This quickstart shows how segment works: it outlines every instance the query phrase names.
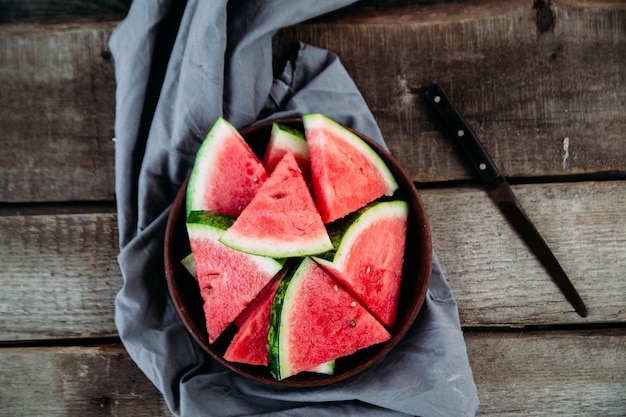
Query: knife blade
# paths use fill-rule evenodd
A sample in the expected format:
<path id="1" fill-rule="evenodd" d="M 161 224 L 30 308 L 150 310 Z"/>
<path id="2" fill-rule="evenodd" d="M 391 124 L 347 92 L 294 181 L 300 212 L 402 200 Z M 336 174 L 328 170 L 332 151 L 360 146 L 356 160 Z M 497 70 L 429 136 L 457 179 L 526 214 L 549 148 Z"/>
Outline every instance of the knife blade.
<path id="1" fill-rule="evenodd" d="M 568 301 L 581 317 L 587 317 L 588 311 L 582 299 L 567 275 L 543 238 L 525 212 L 506 179 L 500 173 L 498 169 L 462 115 L 454 106 L 446 94 L 442 86 L 438 84 L 433 84 L 425 89 L 425 98 L 429 102 L 443 122 L 450 135 L 459 146 L 487 189 L 488 194 L 517 233 L 525 242 L 547 271 Z"/>

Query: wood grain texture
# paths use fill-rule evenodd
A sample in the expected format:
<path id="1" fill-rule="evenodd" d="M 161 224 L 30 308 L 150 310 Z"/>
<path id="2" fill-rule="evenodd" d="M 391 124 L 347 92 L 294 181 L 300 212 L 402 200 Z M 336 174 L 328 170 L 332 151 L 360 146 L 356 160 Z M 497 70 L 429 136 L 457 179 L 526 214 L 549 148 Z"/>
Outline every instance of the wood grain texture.
<path id="1" fill-rule="evenodd" d="M 102 415 L 107 416 L 172 416 L 160 394 L 132 361 L 124 349 L 118 345 L 111 346 L 43 348 L 8 348 L 0 349 L 0 387 L 0 416 L 6 417 L 47 416 L 81 417 Z"/>
<path id="2" fill-rule="evenodd" d="M 537 25 L 537 13 L 531 2 L 487 0 L 451 4 L 364 11 L 331 20 L 298 25 L 281 31 L 275 41 L 275 50 L 289 50 L 289 45 L 301 41 L 335 51 L 360 89 L 377 119 L 392 152 L 408 170 L 416 181 L 441 181 L 471 177 L 456 149 L 440 135 L 422 95 L 423 88 L 433 82 L 441 83 L 481 139 L 503 173 L 508 176 L 561 175 L 614 171 L 626 172 L 626 139 L 623 134 L 626 128 L 626 4 L 622 2 L 559 0 L 548 2 L 554 19 L 548 30 L 542 31 Z"/>
<path id="3" fill-rule="evenodd" d="M 0 0 L 0 21 L 4 21 L 27 18 L 32 18 L 52 16 L 78 16 L 120 13 L 127 14 L 132 0 Z M 449 2 L 454 0 L 359 0 L 358 5 L 352 6 L 357 8 L 370 7 L 381 7 L 404 6 L 411 4 L 424 4 Z"/>
<path id="4" fill-rule="evenodd" d="M 573 311 L 532 254 L 527 249 L 482 190 L 473 187 L 421 190 L 431 224 L 434 248 L 458 302 L 463 326 L 468 327 L 590 323 L 617 323 L 625 321 L 626 276 L 626 182 L 599 182 L 593 183 L 540 184 L 513 187 L 529 215 L 551 246 L 589 307 L 590 316 L 583 320 Z M 115 213 L 105 212 L 0 216 L 0 248 L 3 264 L 0 274 L 2 320 L 0 324 L 0 340 L 19 340 L 115 335 L 113 301 L 123 282 L 116 262 L 117 244 Z"/>
<path id="5" fill-rule="evenodd" d="M 68 16 L 80 16 L 102 14 L 126 14 L 131 4 L 132 0 L 98 0 L 94 1 L 86 0 L 0 0 L 0 21 L 8 21 L 16 19 L 30 18 Z"/>
<path id="6" fill-rule="evenodd" d="M 417 183 L 472 179 L 456 148 L 443 136 L 421 97 L 423 87 L 432 82 L 442 83 L 507 176 L 573 178 L 575 174 L 610 174 L 609 178 L 626 178 L 626 3 L 618 0 L 553 0 L 548 2 L 479 0 L 464 3 L 435 0 L 367 0 L 343 11 L 283 30 L 274 39 L 276 62 L 281 62 L 296 41 L 303 41 L 335 51 L 367 99 L 392 151 Z M 478 416 L 626 416 L 626 279 L 626 181 L 520 184 L 513 188 L 581 293 L 591 312 L 587 320 L 578 317 L 481 188 L 446 186 L 421 190 L 431 223 L 434 247 L 457 300 L 469 355 L 481 401 Z M 114 205 L 73 204 L 0 204 L 0 342 L 77 344 L 71 347 L 0 347 L 0 416 L 171 416 L 161 396 L 119 345 L 79 346 L 85 338 L 115 336 L 114 298 L 123 283 L 117 263 L 117 231 Z M 77 18 L 6 21 L 26 17 L 99 14 L 128 8 L 129 1 L 0 0 L 0 121 L 3 128 L 0 158 L 0 202 L 114 201 L 114 72 L 107 39 L 120 18 Z M 498 331 L 503 327 L 554 325 L 599 325 L 617 328 L 600 330 Z"/>
<path id="7" fill-rule="evenodd" d="M 484 191 L 474 188 L 453 188 L 445 190 L 423 190 L 422 194 L 431 224 L 434 248 L 459 304 L 463 326 L 485 326 L 569 323 L 622 322 L 626 319 L 626 258 L 626 182 L 588 182 L 590 183 L 536 184 L 512 187 L 522 205 L 535 225 L 542 234 L 587 305 L 590 313 L 588 318 L 580 318 L 569 304 L 535 257 L 527 248 Z"/>
<path id="8" fill-rule="evenodd" d="M 0 340 L 35 340 L 78 337 L 92 337 L 116 335 L 114 323 L 114 297 L 121 287 L 122 279 L 116 260 L 117 252 L 117 236 L 116 217 L 113 212 L 49 215 L 20 215 L 0 216 L 0 254 L 2 261 L 0 272 L 0 316 Z"/>
<path id="9" fill-rule="evenodd" d="M 466 334 L 468 354 L 481 401 L 477 415 L 505 417 L 522 416 L 578 416 L 623 416 L 626 412 L 626 332 L 622 329 L 598 331 L 515 332 L 509 333 L 491 332 Z"/>
<path id="10" fill-rule="evenodd" d="M 0 158 L 0 202 L 89 200 L 112 199 L 114 194 L 114 141 L 115 84 L 112 58 L 107 45 L 109 35 L 117 21 L 97 22 L 76 20 L 69 23 L 44 24 L 32 23 L 0 25 L 0 124 L 3 128 Z"/>
<path id="11" fill-rule="evenodd" d="M 482 332 L 465 334 L 468 352 L 481 403 L 477 415 L 482 416 L 587 416 L 591 415 L 623 416 L 626 408 L 626 329 L 596 331 L 520 332 Z M 0 387 L 0 416 L 83 416 L 87 415 L 134 416 L 166 416 L 170 414 L 158 392 L 139 370 L 120 345 L 93 347 L 7 348 L 0 349 Z"/>
<path id="12" fill-rule="evenodd" d="M 275 39 L 276 60 L 280 62 L 293 43 L 302 40 L 336 52 L 363 93 L 381 127 L 391 149 L 416 182 L 425 182 L 472 178 L 456 148 L 441 133 L 421 96 L 422 88 L 433 81 L 441 82 L 470 122 L 505 175 L 525 177 L 595 173 L 626 173 L 626 70 L 626 22 L 626 6 L 621 2 L 561 0 L 550 2 L 555 24 L 542 33 L 536 25 L 536 11 L 527 2 L 481 0 L 470 2 L 386 8 L 352 8 L 350 12 L 285 29 Z M 4 99 L 0 111 L 4 150 L 0 155 L 0 201 L 18 202 L 112 199 L 114 190 L 113 165 L 114 79 L 113 64 L 106 42 L 117 21 L 76 20 L 29 22 L 0 25 L 0 94 Z"/>

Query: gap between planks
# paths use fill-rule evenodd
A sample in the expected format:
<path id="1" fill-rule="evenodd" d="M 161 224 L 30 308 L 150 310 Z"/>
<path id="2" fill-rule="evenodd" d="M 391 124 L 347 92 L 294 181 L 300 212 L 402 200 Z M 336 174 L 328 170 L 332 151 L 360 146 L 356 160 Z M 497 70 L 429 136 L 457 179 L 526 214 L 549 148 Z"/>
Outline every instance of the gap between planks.
<path id="1" fill-rule="evenodd" d="M 477 415 L 492 416 L 523 416 L 588 415 L 621 416 L 626 408 L 626 397 L 622 396 L 626 388 L 626 328 L 579 331 L 494 332 L 465 333 L 468 355 L 481 402 Z M 0 411 L 1 416 L 30 415 L 57 415 L 72 416 L 93 415 L 105 406 L 112 415 L 170 415 L 160 394 L 131 360 L 121 344 L 106 346 L 27 348 L 0 348 L 0 384 L 3 388 L 0 395 L 3 405 Z"/>

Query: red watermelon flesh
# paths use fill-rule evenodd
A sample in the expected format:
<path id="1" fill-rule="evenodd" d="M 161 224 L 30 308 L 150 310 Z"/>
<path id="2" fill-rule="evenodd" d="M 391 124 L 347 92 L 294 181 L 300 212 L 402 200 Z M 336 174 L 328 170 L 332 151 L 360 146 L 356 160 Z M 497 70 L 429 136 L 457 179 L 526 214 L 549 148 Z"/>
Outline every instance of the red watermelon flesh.
<path id="1" fill-rule="evenodd" d="M 187 227 L 191 248 L 194 256 L 197 277 L 201 295 L 204 302 L 203 306 L 205 315 L 209 342 L 213 343 L 233 321 L 282 268 L 282 262 L 269 258 L 244 253 L 230 248 L 219 242 L 219 238 L 233 220 L 225 216 L 214 213 L 193 211 L 188 215 Z"/>
<path id="2" fill-rule="evenodd" d="M 293 154 L 288 150 L 273 172 L 235 222 L 220 238 L 221 242 L 235 249 L 249 253 L 278 258 L 297 257 L 322 253 L 332 249 L 332 244 Z"/>
<path id="3" fill-rule="evenodd" d="M 239 329 L 233 338 L 223 357 L 225 360 L 253 365 L 268 366 L 268 334 L 270 322 L 270 313 L 273 300 L 277 289 L 280 283 L 280 276 L 272 280 L 268 286 L 264 289 L 254 301 L 250 303 L 244 311 L 234 322 Z M 334 361 L 329 361 L 308 370 L 310 372 L 328 374 L 334 373 Z"/>
<path id="4" fill-rule="evenodd" d="M 239 329 L 223 356 L 225 360 L 254 365 L 261 365 L 265 366 L 268 364 L 267 355 L 267 337 L 269 326 L 270 310 L 274 296 L 280 282 L 280 279 L 274 279 L 270 284 L 236 321 L 238 324 Z"/>
<path id="5" fill-rule="evenodd" d="M 265 168 L 239 133 L 230 123 L 220 117 L 214 124 L 199 149 L 189 179 L 186 198 L 187 213 L 194 210 L 210 211 L 225 214 L 231 216 L 238 216 L 251 200 L 267 177 Z"/>
<path id="6" fill-rule="evenodd" d="M 270 350 L 268 358 L 270 371 L 279 380 L 283 379 L 314 367 L 318 364 L 350 355 L 360 349 L 389 340 L 390 334 L 371 314 L 316 263 L 309 257 L 303 259 L 297 269 L 283 279 L 272 304 L 270 328 L 268 339 Z"/>
<path id="7" fill-rule="evenodd" d="M 402 277 L 408 218 L 408 204 L 403 201 L 390 201 L 373 204 L 350 216 L 343 221 L 332 225 L 340 230 L 340 233 L 330 232 L 335 238 L 337 249 L 325 259 L 318 257 L 314 258 L 324 269 L 332 275 L 353 294 L 388 328 L 392 327 L 396 318 Z"/>
<path id="8" fill-rule="evenodd" d="M 384 195 L 391 196 L 398 186 L 391 172 L 377 153 L 364 141 L 351 131 L 321 114 L 308 114 L 303 116 L 305 134 L 310 152 L 312 183 L 317 206 L 324 223 L 329 223 L 359 209 L 367 204 Z"/>
<path id="9" fill-rule="evenodd" d="M 311 176 L 310 171 L 310 156 L 308 147 L 303 133 L 295 129 L 280 124 L 274 123 L 270 134 L 270 138 L 264 154 L 263 164 L 270 175 L 287 151 L 293 152 L 295 158 L 302 172 L 306 183 L 309 184 Z"/>

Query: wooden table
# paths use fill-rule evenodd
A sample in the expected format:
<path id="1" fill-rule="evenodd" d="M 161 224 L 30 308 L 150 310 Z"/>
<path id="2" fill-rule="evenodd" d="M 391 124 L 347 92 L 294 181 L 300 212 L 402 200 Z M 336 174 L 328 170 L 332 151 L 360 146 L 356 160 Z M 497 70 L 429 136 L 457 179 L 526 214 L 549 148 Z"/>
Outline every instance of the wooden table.
<path id="1" fill-rule="evenodd" d="M 412 4 L 399 0 L 384 5 L 374 1 L 281 31 L 275 39 L 276 61 L 280 62 L 295 41 L 301 40 L 336 52 L 366 98 L 393 153 L 408 170 L 420 190 L 428 210 L 436 252 L 457 299 L 469 355 L 481 401 L 478 415 L 511 416 L 626 416 L 626 3 L 619 1 L 555 0 L 551 1 L 481 0 L 458 3 Z M 114 66 L 106 41 L 128 6 L 128 1 L 76 2 L 0 2 L 0 121 L 2 141 L 0 156 L 0 406 L 1 416 L 170 415 L 161 396 L 128 357 L 115 332 L 113 301 L 122 281 L 116 259 L 118 251 L 114 194 Z M 521 202 L 554 251 L 589 307 L 589 318 L 579 318 L 468 170 L 457 149 L 439 131 L 423 100 L 422 89 L 433 81 L 442 83 L 510 181 Z M 110 16 L 93 14 L 112 11 L 123 13 Z"/>

